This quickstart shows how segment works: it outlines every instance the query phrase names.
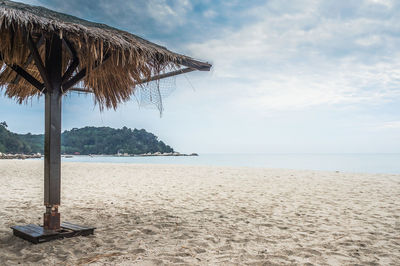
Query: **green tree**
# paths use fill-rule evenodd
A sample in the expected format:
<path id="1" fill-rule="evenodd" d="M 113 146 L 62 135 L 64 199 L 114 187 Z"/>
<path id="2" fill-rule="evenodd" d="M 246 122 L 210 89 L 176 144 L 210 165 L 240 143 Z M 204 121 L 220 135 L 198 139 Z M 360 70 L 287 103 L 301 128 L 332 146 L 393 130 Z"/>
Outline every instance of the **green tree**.
<path id="1" fill-rule="evenodd" d="M 163 142 L 159 140 L 154 134 L 150 133 L 143 129 L 132 129 L 125 127 L 119 129 L 115 129 L 108 127 L 85 127 L 80 129 L 76 128 L 62 132 L 61 141 L 62 145 L 61 149 L 62 153 L 69 154 L 73 154 L 77 152 L 84 155 L 91 154 L 104 154 L 108 155 L 117 154 L 119 151 L 131 154 L 138 154 L 152 152 L 173 152 L 174 150 Z M 44 153 L 44 135 L 35 135 L 30 133 L 26 134 L 16 134 L 9 132 L 4 121 L 0 127 L 0 152 L 19 153 Z"/>

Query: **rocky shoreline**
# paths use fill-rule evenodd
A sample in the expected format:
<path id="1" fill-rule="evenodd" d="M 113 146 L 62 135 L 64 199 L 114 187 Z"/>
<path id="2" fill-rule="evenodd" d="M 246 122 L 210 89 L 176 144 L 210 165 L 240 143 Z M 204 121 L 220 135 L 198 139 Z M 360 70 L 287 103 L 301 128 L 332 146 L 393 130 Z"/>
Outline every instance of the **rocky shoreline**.
<path id="1" fill-rule="evenodd" d="M 23 160 L 27 159 L 42 158 L 42 155 L 40 153 L 28 155 L 24 154 L 10 154 L 0 153 L 0 159 L 18 159 Z"/>
<path id="2" fill-rule="evenodd" d="M 125 157 L 142 157 L 163 156 L 200 156 L 196 153 L 186 154 L 182 154 L 178 152 L 170 153 L 163 153 L 158 152 L 154 153 L 136 154 L 135 155 L 127 154 L 106 155 L 88 155 L 91 156 L 106 156 Z M 22 160 L 27 159 L 39 159 L 43 157 L 43 155 L 39 153 L 35 154 L 28 155 L 24 154 L 12 154 L 0 153 L 0 159 L 18 159 Z M 62 155 L 63 158 L 71 158 L 75 156 L 82 156 L 80 155 Z"/>
<path id="3" fill-rule="evenodd" d="M 170 153 L 163 153 L 158 152 L 154 153 L 148 153 L 144 154 L 134 155 L 133 156 L 139 157 L 156 156 L 200 156 L 196 153 L 186 154 L 182 154 L 178 152 Z"/>

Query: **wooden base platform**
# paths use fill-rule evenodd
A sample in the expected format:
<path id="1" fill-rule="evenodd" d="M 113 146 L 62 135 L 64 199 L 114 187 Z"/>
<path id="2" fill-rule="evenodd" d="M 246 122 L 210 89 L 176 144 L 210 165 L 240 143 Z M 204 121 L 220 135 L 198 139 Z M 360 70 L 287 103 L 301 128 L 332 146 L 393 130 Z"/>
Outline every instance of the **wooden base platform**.
<path id="1" fill-rule="evenodd" d="M 94 227 L 89 227 L 77 225 L 67 222 L 63 222 L 61 225 L 61 230 L 59 231 L 46 230 L 41 226 L 31 224 L 24 226 L 15 226 L 11 227 L 14 235 L 30 242 L 36 244 L 53 240 L 58 239 L 67 238 L 77 236 L 86 236 L 94 234 Z"/>

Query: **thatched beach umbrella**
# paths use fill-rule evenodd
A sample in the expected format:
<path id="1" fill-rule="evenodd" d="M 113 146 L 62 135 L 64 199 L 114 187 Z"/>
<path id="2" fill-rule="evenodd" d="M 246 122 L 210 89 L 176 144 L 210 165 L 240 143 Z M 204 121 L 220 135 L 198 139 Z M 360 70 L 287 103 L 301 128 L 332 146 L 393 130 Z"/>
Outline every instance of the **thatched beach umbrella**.
<path id="1" fill-rule="evenodd" d="M 0 84 L 8 97 L 15 98 L 20 104 L 34 96 L 45 96 L 45 121 L 44 204 L 46 208 L 43 227 L 31 225 L 13 227 L 15 234 L 33 242 L 39 242 L 53 238 L 83 234 L 93 233 L 93 228 L 82 227 L 65 223 L 61 224 L 58 209 L 60 201 L 61 153 L 61 110 L 62 96 L 73 90 L 91 92 L 100 108 L 116 108 L 118 104 L 129 100 L 140 84 L 196 70 L 210 71 L 211 65 L 174 52 L 129 33 L 101 24 L 91 22 L 44 8 L 4 0 L 0 0 L 0 61 L 1 65 Z"/>

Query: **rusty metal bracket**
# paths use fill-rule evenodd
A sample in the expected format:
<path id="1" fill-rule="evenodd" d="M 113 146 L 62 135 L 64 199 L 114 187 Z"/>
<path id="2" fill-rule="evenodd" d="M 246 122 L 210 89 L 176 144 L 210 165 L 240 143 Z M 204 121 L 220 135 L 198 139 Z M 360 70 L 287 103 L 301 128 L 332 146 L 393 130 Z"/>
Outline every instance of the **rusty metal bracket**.
<path id="1" fill-rule="evenodd" d="M 46 206 L 46 213 L 44 213 L 44 226 L 43 226 L 45 230 L 50 230 L 57 231 L 61 229 L 60 226 L 60 214 L 58 211 L 58 205 L 55 205 L 51 206 Z"/>

